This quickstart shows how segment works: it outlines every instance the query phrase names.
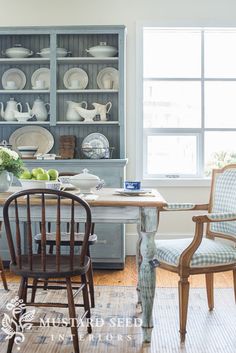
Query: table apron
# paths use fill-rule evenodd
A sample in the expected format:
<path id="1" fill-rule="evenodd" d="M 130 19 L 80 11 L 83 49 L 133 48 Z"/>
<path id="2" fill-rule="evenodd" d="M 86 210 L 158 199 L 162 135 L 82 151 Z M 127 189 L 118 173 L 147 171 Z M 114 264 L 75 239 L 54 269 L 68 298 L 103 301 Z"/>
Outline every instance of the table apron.
<path id="1" fill-rule="evenodd" d="M 103 207 L 91 207 L 92 217 L 93 222 L 100 223 L 107 223 L 140 224 L 140 216 L 141 208 L 137 207 L 130 206 L 120 207 L 105 206 Z M 41 207 L 32 205 L 30 210 L 31 216 L 32 221 L 37 221 L 41 220 Z M 71 213 L 70 206 L 61 205 L 61 221 L 69 222 Z M 55 221 L 56 217 L 56 211 L 54 206 L 49 206 L 49 204 L 46 208 L 46 215 L 47 221 Z M 81 222 L 85 221 L 85 215 L 84 210 L 81 210 L 79 206 L 75 211 L 75 220 Z M 20 204 L 19 211 L 19 217 L 22 222 L 26 221 L 26 207 Z M 15 213 L 13 208 L 11 206 L 9 213 L 10 220 L 15 221 Z M 4 208 L 0 207 L 0 220 L 3 220 L 2 209 Z"/>

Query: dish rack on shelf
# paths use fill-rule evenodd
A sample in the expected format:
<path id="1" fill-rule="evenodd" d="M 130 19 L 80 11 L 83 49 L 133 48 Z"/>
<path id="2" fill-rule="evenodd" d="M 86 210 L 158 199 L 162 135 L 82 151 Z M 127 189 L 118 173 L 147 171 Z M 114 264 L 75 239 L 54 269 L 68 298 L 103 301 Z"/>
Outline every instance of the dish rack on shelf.
<path id="1" fill-rule="evenodd" d="M 115 147 L 83 147 L 81 148 L 82 154 L 82 158 L 85 159 L 112 159 L 113 153 L 113 152 L 115 149 Z"/>

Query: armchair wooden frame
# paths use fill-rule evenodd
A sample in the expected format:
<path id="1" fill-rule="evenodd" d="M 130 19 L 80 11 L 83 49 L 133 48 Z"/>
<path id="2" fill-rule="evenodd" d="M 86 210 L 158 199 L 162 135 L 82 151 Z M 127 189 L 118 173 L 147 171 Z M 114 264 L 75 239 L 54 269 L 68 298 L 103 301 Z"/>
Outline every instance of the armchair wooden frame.
<path id="1" fill-rule="evenodd" d="M 220 169 L 213 170 L 212 179 L 210 198 L 209 204 L 191 205 L 188 207 L 166 207 L 161 210 L 161 212 L 172 211 L 208 211 L 208 213 L 191 217 L 194 223 L 195 221 L 195 234 L 190 244 L 182 253 L 180 257 L 178 266 L 171 265 L 164 262 L 159 261 L 159 267 L 178 274 L 180 278 L 178 283 L 179 301 L 180 339 L 182 343 L 185 342 L 189 293 L 189 281 L 188 279 L 190 275 L 201 274 L 205 274 L 208 305 L 210 312 L 214 307 L 214 273 L 228 271 L 233 271 L 234 293 L 236 302 L 236 262 L 228 264 L 221 264 L 202 267 L 191 267 L 190 265 L 193 255 L 199 247 L 202 241 L 204 233 L 204 224 L 206 224 L 206 238 L 214 240 L 216 237 L 230 240 L 236 244 L 236 234 L 233 236 L 227 234 L 211 232 L 210 224 L 216 222 L 236 221 L 236 204 L 235 207 L 235 213 L 232 213 L 229 218 L 228 214 L 217 214 L 217 218 L 212 218 L 212 213 L 214 192 L 216 177 L 221 173 L 228 169 L 236 168 L 236 164 L 232 164 Z"/>

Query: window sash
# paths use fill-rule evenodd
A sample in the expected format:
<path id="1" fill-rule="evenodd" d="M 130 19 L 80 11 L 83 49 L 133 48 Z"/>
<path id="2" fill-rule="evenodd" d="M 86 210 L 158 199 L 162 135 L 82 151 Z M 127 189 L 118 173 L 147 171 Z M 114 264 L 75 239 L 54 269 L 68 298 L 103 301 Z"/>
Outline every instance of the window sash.
<path id="1" fill-rule="evenodd" d="M 176 178 L 186 177 L 195 178 L 204 178 L 204 133 L 207 131 L 236 131 L 234 128 L 205 128 L 205 94 L 204 90 L 205 82 L 212 81 L 231 82 L 236 82 L 236 77 L 226 78 L 219 77 L 221 78 L 204 78 L 204 34 L 206 29 L 201 29 L 201 78 L 185 78 L 181 77 L 177 78 L 163 77 L 143 77 L 143 55 L 141 57 L 139 65 L 136 67 L 141 67 L 140 71 L 137 75 L 141 84 L 138 89 L 138 97 L 143 97 L 143 85 L 144 81 L 194 81 L 201 82 L 201 128 L 144 128 L 144 122 L 143 99 L 139 99 L 139 109 L 142 125 L 142 132 L 138 132 L 137 137 L 142 135 L 143 139 L 142 164 L 142 173 L 139 168 L 139 175 L 142 175 L 142 179 L 157 178 L 169 178 L 169 176 L 165 174 L 159 174 L 151 175 L 147 173 L 147 142 L 148 136 L 155 135 L 160 135 L 164 136 L 175 135 L 177 136 L 185 134 L 193 135 L 197 137 L 197 152 L 196 156 L 197 160 L 197 171 L 196 175 L 186 175 L 179 173 Z M 150 28 L 147 26 L 141 26 L 141 53 L 143 54 L 143 33 L 146 28 Z M 139 123 L 136 128 L 140 128 Z M 223 32 L 225 29 L 219 29 Z"/>

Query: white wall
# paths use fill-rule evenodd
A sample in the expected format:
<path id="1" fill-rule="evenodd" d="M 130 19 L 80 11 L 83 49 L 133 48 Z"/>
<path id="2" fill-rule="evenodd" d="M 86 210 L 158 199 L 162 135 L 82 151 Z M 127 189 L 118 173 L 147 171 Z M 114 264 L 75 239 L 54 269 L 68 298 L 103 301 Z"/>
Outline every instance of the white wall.
<path id="1" fill-rule="evenodd" d="M 164 26 L 236 26 L 236 0 L 230 0 L 114 0 L 10 0 L 0 0 L 1 9 L 0 14 L 0 22 L 1 26 L 73 25 L 88 24 L 123 24 L 127 26 L 127 123 L 127 153 L 129 160 L 127 171 L 128 178 L 135 178 L 135 162 L 137 158 L 135 148 L 135 126 L 136 122 L 135 105 L 135 72 L 136 68 L 135 63 L 136 23 L 151 21 L 157 25 Z M 175 188 L 160 188 L 160 191 L 168 201 L 181 201 L 206 202 L 208 197 L 209 188 Z M 159 226 L 160 233 L 164 236 L 167 234 L 174 236 L 179 233 L 189 234 L 192 230 L 192 226 L 191 222 L 185 223 L 183 215 L 177 219 L 176 214 L 170 219 L 166 214 Z M 128 252 L 132 252 L 134 248 L 134 237 L 130 236 L 127 244 Z M 128 233 L 135 233 L 135 228 L 129 226 Z"/>

